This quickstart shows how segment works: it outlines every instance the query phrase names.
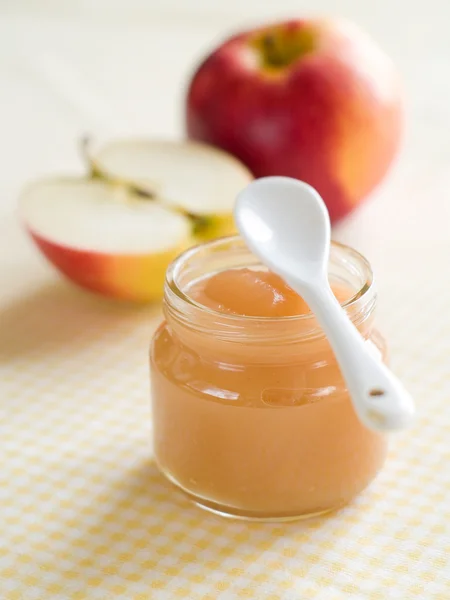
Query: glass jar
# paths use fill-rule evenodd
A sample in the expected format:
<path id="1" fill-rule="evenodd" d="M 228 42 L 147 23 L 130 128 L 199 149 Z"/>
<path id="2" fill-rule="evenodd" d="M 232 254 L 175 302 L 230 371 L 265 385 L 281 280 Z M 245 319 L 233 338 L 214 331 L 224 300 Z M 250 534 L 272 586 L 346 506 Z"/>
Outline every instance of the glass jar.
<path id="1" fill-rule="evenodd" d="M 198 280 L 225 269 L 244 267 L 258 269 L 264 268 L 237 236 L 206 243 L 188 250 L 174 261 L 167 271 L 164 304 L 165 319 L 154 335 L 151 348 L 151 380 L 155 459 L 162 473 L 199 506 L 222 515 L 248 519 L 287 520 L 325 513 L 347 503 L 371 482 L 385 461 L 387 446 L 386 437 L 368 429 L 357 418 L 331 348 L 312 314 L 290 317 L 247 317 L 220 313 L 196 303 L 189 295 L 189 287 Z M 385 357 L 385 344 L 373 325 L 376 296 L 371 267 L 354 249 L 332 242 L 329 265 L 330 283 L 349 286 L 354 292 L 344 307 L 369 344 Z"/>

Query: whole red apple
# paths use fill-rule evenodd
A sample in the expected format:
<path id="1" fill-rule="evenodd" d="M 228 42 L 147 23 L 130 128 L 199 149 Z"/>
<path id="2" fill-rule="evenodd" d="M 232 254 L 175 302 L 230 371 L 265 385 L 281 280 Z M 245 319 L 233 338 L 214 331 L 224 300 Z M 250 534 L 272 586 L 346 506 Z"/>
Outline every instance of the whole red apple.
<path id="1" fill-rule="evenodd" d="M 237 34 L 226 41 L 208 56 L 193 75 L 186 98 L 186 125 L 188 137 L 218 146 L 233 154 L 247 165 L 256 177 L 279 175 L 294 177 L 307 182 L 319 191 L 327 205 L 333 222 L 348 214 L 383 179 L 399 148 L 403 118 L 402 101 L 398 75 L 392 62 L 367 34 L 348 21 L 332 20 L 299 20 L 276 24 Z"/>

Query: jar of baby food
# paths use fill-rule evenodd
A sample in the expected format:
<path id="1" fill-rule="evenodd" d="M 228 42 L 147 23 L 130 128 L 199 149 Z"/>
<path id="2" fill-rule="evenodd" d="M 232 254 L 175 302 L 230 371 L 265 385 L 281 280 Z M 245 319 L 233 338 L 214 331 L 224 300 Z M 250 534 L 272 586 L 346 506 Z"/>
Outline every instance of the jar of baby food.
<path id="1" fill-rule="evenodd" d="M 238 236 L 206 243 L 188 250 L 174 261 L 167 271 L 164 305 L 165 320 L 155 333 L 151 348 L 151 385 L 155 459 L 163 474 L 198 505 L 221 515 L 256 520 L 288 520 L 324 513 L 344 505 L 369 485 L 385 462 L 387 446 L 386 437 L 366 428 L 356 416 L 334 355 L 314 316 L 306 309 L 302 314 L 286 316 L 252 316 L 236 314 L 220 304 L 212 308 L 201 301 L 205 281 L 218 273 L 243 269 L 257 273 L 266 270 Z M 332 243 L 329 265 L 329 280 L 354 323 L 375 351 L 386 357 L 385 343 L 373 325 L 376 295 L 371 266 L 358 252 L 341 244 Z M 253 293 L 247 282 L 245 290 L 233 289 L 233 294 L 245 293 L 247 305 Z M 255 286 L 255 302 L 259 293 Z"/>

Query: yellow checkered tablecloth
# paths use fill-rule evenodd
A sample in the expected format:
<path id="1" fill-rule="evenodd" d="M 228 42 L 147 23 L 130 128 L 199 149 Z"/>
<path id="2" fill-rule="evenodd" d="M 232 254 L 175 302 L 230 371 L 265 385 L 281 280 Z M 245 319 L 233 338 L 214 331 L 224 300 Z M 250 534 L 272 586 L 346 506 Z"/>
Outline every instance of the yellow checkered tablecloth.
<path id="1" fill-rule="evenodd" d="M 15 225 L 7 222 L 0 232 L 10 251 L 4 255 L 1 263 L 0 384 L 1 447 L 0 472 L 0 600 L 111 600 L 160 600 L 184 598 L 191 600 L 301 600 L 368 599 L 373 600 L 450 599 L 450 405 L 449 401 L 450 297 L 435 279 L 425 260 L 402 263 L 401 279 L 394 263 L 381 284 L 386 298 L 380 314 L 389 333 L 395 366 L 418 399 L 419 418 L 414 428 L 394 437 L 389 462 L 374 484 L 350 506 L 325 518 L 288 524 L 250 524 L 221 520 L 192 506 L 163 480 L 152 461 L 148 373 L 148 348 L 151 334 L 160 317 L 158 309 L 123 307 L 80 292 L 62 281 L 42 262 Z M 450 277 L 447 254 L 434 265 L 446 282 Z"/>

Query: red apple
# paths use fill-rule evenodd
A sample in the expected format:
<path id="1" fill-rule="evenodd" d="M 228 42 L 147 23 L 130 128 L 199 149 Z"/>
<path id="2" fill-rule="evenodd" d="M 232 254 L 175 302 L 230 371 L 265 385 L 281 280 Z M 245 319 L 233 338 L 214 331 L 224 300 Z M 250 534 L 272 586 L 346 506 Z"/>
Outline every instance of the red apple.
<path id="1" fill-rule="evenodd" d="M 355 25 L 344 21 L 332 20 L 301 20 L 275 24 L 237 34 L 223 43 L 206 58 L 193 75 L 186 98 L 186 125 L 188 137 L 215 145 L 238 157 L 258 177 L 273 175 L 289 176 L 305 181 L 317 189 L 327 204 L 332 222 L 336 221 L 354 209 L 384 177 L 397 152 L 401 136 L 403 111 L 399 79 L 393 63 L 369 37 Z"/>

